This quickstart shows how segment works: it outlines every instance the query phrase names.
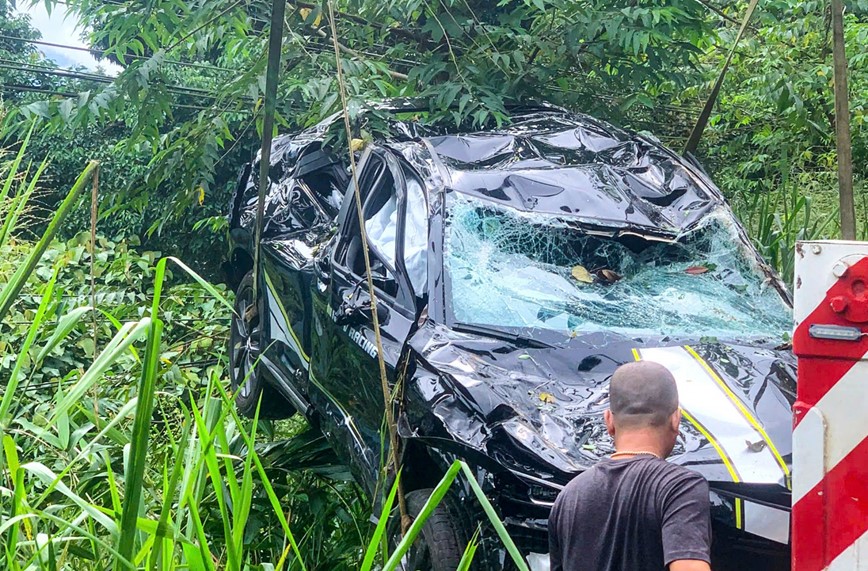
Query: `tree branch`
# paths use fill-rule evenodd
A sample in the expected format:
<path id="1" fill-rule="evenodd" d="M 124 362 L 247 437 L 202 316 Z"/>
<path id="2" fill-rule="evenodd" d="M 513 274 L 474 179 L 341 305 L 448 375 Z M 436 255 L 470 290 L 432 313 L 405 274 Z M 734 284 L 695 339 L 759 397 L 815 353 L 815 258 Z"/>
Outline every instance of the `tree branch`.
<path id="1" fill-rule="evenodd" d="M 696 0 L 701 4 L 724 19 L 736 24 L 741 24 L 738 20 L 725 14 L 722 10 L 703 0 Z"/>
<path id="2" fill-rule="evenodd" d="M 424 43 L 425 38 L 415 31 L 400 27 L 386 26 L 382 24 L 368 20 L 362 17 L 344 12 L 336 11 L 336 16 L 362 25 L 375 27 L 390 34 L 414 40 L 418 43 Z M 289 4 L 297 8 L 320 9 L 322 5 L 305 2 L 292 0 L 287 0 Z"/>
<path id="3" fill-rule="evenodd" d="M 346 46 L 339 41 L 336 41 L 337 46 L 342 53 L 361 59 L 365 59 L 365 57 L 360 53 Z M 392 70 L 387 68 L 387 73 L 392 77 L 396 79 L 406 81 L 409 79 L 407 74 Z M 331 41 L 331 37 L 321 28 L 319 28 L 315 31 L 322 37 Z"/>

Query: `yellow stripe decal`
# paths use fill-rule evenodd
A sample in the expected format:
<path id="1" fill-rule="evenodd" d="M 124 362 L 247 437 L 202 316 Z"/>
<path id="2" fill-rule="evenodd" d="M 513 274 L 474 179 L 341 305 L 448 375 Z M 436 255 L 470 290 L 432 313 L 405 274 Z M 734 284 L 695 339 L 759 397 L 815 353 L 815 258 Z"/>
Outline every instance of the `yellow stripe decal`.
<path id="1" fill-rule="evenodd" d="M 740 498 L 735 498 L 734 502 L 735 504 L 735 511 L 736 529 L 743 529 L 742 521 L 743 519 L 742 512 L 743 514 L 743 500 Z"/>
<path id="2" fill-rule="evenodd" d="M 788 467 L 771 440 L 763 428 L 744 405 L 742 401 L 736 396 L 728 386 L 696 351 L 688 346 L 684 346 L 685 350 L 693 356 L 715 381 L 733 402 L 747 420 L 759 433 L 781 467 L 788 482 L 790 475 Z"/>
<path id="3" fill-rule="evenodd" d="M 360 432 L 356 426 L 351 415 L 344 408 L 338 400 L 325 386 L 323 386 L 315 376 L 311 369 L 308 373 L 310 381 L 323 392 L 323 393 L 340 411 L 351 430 L 351 431 L 359 444 L 365 446 Z"/>
<path id="4" fill-rule="evenodd" d="M 735 389 L 730 389 L 720 376 L 712 374 L 713 370 L 685 347 L 673 346 L 657 348 L 644 348 L 639 351 L 642 360 L 657 362 L 668 368 L 676 379 L 681 407 L 687 410 L 694 419 L 698 420 L 709 434 L 713 435 L 718 444 L 726 453 L 742 482 L 776 484 L 785 483 L 788 478 L 764 436 L 758 429 L 756 420 L 745 414 L 746 405 L 736 398 Z M 761 445 L 758 449 L 752 444 L 758 441 Z"/>
<path id="5" fill-rule="evenodd" d="M 718 453 L 733 481 L 737 483 L 741 481 L 737 471 L 728 456 L 713 436 L 686 410 L 682 408 L 682 414 L 712 445 Z"/>

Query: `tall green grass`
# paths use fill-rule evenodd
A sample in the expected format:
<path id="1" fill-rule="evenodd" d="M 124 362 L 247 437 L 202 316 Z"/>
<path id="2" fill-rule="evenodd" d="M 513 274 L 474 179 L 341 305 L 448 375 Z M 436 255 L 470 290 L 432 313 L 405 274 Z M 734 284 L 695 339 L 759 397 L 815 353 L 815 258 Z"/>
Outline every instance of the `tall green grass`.
<path id="1" fill-rule="evenodd" d="M 743 192 L 736 196 L 733 202 L 734 209 L 760 253 L 789 285 L 793 282 L 796 242 L 802 240 L 813 240 L 837 236 L 838 228 L 837 222 L 838 208 L 826 199 L 817 209 L 816 201 L 802 181 L 792 178 L 785 155 L 778 163 L 780 167 L 779 178 L 774 185 L 762 185 L 760 189 L 750 192 Z M 824 194 L 833 194 L 832 189 Z"/>
<path id="2" fill-rule="evenodd" d="M 96 166 L 91 163 L 78 177 L 39 241 L 10 251 L 21 257 L 0 288 L 0 317 L 27 317 L 26 326 L 0 325 L 3 334 L 20 333 L 4 342 L 5 351 L 17 351 L 9 376 L 0 380 L 0 424 L 3 450 L 0 456 L 0 568 L 12 570 L 220 570 L 239 571 L 326 568 L 306 550 L 313 532 L 287 511 L 293 502 L 277 464 L 257 442 L 260 430 L 271 430 L 270 424 L 238 417 L 220 362 L 206 368 L 198 396 L 175 400 L 169 415 L 158 406 L 172 376 L 171 350 L 163 336 L 176 315 L 163 312 L 165 298 L 176 296 L 168 284 L 170 262 L 228 314 L 233 310 L 230 300 L 177 259 L 163 258 L 140 271 L 153 277 L 149 302 L 119 319 L 110 308 L 69 304 L 67 292 L 57 286 L 68 269 L 70 255 L 54 256 L 54 267 L 46 267 L 45 252 L 54 247 L 55 234 Z M 395 488 L 387 497 L 377 526 L 372 529 L 364 519 L 358 518 L 358 553 L 342 561 L 357 561 L 362 569 L 396 569 L 434 509 L 462 473 L 519 570 L 528 568 L 466 464 L 454 463 L 401 541 L 386 541 L 387 520 L 394 517 Z M 33 193 L 45 163 L 33 170 L 20 169 L 26 141 L 6 169 L 0 205 L 2 240 L 13 240 L 26 201 Z M 111 331 L 85 365 L 62 357 L 66 351 L 82 346 L 91 313 L 98 312 Z M 256 525 L 271 525 L 272 546 L 264 549 L 250 538 Z M 37 291 L 38 307 L 22 309 L 22 291 Z M 478 546 L 474 535 L 460 568 L 468 568 Z M 137 386 L 106 388 L 134 373 L 138 376 Z M 33 382 L 46 366 L 52 369 L 49 382 Z"/>

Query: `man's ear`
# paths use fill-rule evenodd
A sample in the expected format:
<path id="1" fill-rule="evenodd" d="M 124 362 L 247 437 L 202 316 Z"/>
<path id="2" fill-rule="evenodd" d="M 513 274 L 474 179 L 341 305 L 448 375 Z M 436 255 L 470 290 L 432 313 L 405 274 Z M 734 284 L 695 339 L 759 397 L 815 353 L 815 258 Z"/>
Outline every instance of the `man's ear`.
<path id="1" fill-rule="evenodd" d="M 615 433 L 615 429 L 614 418 L 611 410 L 607 409 L 604 413 L 604 418 L 608 434 L 614 437 Z"/>
<path id="2" fill-rule="evenodd" d="M 678 433 L 682 415 L 680 407 L 671 415 L 670 420 L 672 431 Z"/>

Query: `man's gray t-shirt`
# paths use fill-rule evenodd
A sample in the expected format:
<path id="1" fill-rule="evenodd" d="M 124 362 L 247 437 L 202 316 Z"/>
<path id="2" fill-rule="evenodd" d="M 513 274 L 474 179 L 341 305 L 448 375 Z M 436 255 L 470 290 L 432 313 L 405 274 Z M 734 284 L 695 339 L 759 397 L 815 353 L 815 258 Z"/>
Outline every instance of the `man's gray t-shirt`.
<path id="1" fill-rule="evenodd" d="M 697 473 L 648 455 L 640 455 L 627 459 L 606 459 L 573 479 L 557 498 L 549 519 L 549 532 L 551 571 L 662 571 L 673 561 L 687 559 L 710 561 L 711 539 L 709 489 L 707 481 Z"/>

